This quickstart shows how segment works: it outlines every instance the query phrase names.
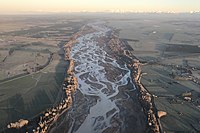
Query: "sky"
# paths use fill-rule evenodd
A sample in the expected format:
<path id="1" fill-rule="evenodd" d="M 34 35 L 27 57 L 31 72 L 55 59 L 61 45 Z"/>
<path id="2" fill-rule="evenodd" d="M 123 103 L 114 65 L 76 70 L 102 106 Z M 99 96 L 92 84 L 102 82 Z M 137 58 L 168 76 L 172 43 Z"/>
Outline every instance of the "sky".
<path id="1" fill-rule="evenodd" d="M 118 11 L 131 11 L 150 12 L 158 11 L 167 12 L 185 12 L 196 11 L 200 11 L 200 0 L 0 0 L 0 13 L 10 13 L 31 12 L 74 12 L 87 11 L 91 12 Z"/>

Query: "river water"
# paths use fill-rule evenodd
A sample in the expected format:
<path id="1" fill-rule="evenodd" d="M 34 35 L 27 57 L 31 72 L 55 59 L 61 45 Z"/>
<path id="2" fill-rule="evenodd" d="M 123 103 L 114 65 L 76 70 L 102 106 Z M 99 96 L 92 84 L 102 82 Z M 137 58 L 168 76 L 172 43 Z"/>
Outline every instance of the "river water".
<path id="1" fill-rule="evenodd" d="M 68 132 L 83 133 L 97 133 L 102 132 L 107 128 L 112 126 L 111 121 L 112 117 L 120 113 L 120 108 L 116 105 L 116 101 L 120 100 L 120 97 L 115 97 L 118 95 L 120 87 L 131 83 L 133 90 L 136 88 L 130 79 L 130 71 L 125 64 L 120 64 L 110 55 L 105 50 L 106 44 L 101 44 L 101 45 L 97 42 L 97 38 L 105 36 L 112 30 L 105 26 L 101 23 L 94 23 L 87 25 L 96 30 L 92 33 L 85 34 L 77 38 L 78 43 L 74 44 L 71 51 L 71 56 L 75 62 L 75 74 L 78 79 L 79 86 L 78 88 L 85 97 L 89 96 L 93 96 L 98 97 L 96 104 L 89 108 L 89 112 L 83 122 L 76 131 L 72 130 Z M 117 76 L 113 79 L 108 77 L 113 73 L 108 73 L 109 71 L 114 73 L 112 74 Z"/>

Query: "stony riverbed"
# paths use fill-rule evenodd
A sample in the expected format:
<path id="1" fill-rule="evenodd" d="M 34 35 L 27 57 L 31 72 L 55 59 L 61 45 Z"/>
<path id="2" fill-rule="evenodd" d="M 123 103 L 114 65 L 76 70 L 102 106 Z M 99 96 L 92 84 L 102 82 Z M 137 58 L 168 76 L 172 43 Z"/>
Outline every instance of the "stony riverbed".
<path id="1" fill-rule="evenodd" d="M 83 34 L 75 40 L 78 42 L 72 46 L 71 52 L 71 56 L 75 63 L 75 75 L 78 79 L 79 86 L 77 92 L 74 97 L 73 105 L 65 117 L 66 122 L 62 122 L 62 128 L 68 128 L 64 130 L 68 132 L 83 133 L 89 133 L 112 132 L 143 132 L 145 129 L 145 117 L 143 113 L 142 114 L 142 109 L 138 101 L 136 88 L 131 79 L 131 71 L 127 68 L 126 64 L 121 61 L 116 60 L 107 47 L 106 40 L 109 34 L 112 29 L 107 27 L 102 23 L 93 23 L 86 25 L 94 30 L 94 32 Z M 104 41 L 100 41 L 102 38 Z"/>

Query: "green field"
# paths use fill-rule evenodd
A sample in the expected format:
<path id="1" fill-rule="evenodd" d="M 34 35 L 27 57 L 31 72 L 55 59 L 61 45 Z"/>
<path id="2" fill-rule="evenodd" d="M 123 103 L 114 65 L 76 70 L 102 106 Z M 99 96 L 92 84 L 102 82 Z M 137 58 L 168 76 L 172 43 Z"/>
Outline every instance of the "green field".
<path id="1" fill-rule="evenodd" d="M 24 119 L 30 118 L 39 113 L 50 107 L 52 107 L 55 102 L 60 99 L 60 94 L 62 82 L 64 78 L 64 73 L 66 65 L 67 64 L 63 61 L 55 60 L 56 61 L 51 62 L 49 66 L 43 70 L 37 73 L 8 81 L 5 81 L 5 83 L 0 83 L 0 114 L 4 114 L 0 116 L 1 121 L 0 126 L 5 126 L 8 122 L 15 121 L 16 121 L 21 118 L 26 118 Z"/>
<path id="2" fill-rule="evenodd" d="M 0 128 L 5 127 L 8 123 L 17 121 L 20 119 L 29 119 L 40 113 L 53 106 L 61 100 L 63 95 L 62 90 L 62 83 L 65 76 L 65 72 L 67 65 L 63 58 L 64 54 L 63 47 L 62 47 L 68 40 L 73 33 L 77 32 L 82 25 L 85 20 L 80 18 L 79 19 L 64 15 L 59 16 L 55 15 L 48 15 L 44 17 L 43 15 L 23 16 L 0 16 L 0 32 L 0 89 Z"/>
<path id="3" fill-rule="evenodd" d="M 199 30 L 199 15 L 178 15 L 166 14 L 160 15 L 148 14 L 139 14 L 132 15 L 126 14 L 128 15 L 114 16 L 113 14 L 113 19 L 108 20 L 108 25 L 116 28 L 120 30 L 119 34 L 120 38 L 127 40 L 129 39 L 128 43 L 133 49 L 132 53 L 142 62 L 146 62 L 142 66 L 142 73 L 146 73 L 142 77 L 141 82 L 152 95 L 156 95 L 155 100 L 155 104 L 158 110 L 167 112 L 167 115 L 161 118 L 161 124 L 165 132 L 200 132 L 200 103 L 200 70 L 199 63 L 200 65 L 199 38 L 200 37 Z M 187 80 L 186 78 L 181 80 L 176 79 L 171 76 L 172 72 L 180 76 L 184 77 L 185 72 L 184 74 L 184 70 L 188 70 L 191 72 L 190 77 L 194 78 L 198 83 L 193 82 L 194 80 Z M 189 97 L 193 100 L 189 101 L 184 100 L 180 95 L 186 92 L 190 92 L 193 94 Z M 172 98 L 175 102 L 171 102 Z M 186 19 L 192 21 L 185 21 Z M 130 41 L 132 40 L 138 40 L 136 41 Z"/>

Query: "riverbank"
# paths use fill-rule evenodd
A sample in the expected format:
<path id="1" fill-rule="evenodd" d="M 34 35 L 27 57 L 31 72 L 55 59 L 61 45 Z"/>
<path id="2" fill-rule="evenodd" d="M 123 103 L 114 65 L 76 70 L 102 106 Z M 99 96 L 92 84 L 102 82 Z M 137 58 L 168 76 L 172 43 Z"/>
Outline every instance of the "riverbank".
<path id="1" fill-rule="evenodd" d="M 198 36 L 195 36 L 195 32 L 197 32 L 198 24 L 197 16 L 190 16 L 193 22 L 186 22 L 187 15 L 180 16 L 174 15 L 159 15 L 159 17 L 156 15 L 136 16 L 138 15 L 122 15 L 120 19 L 108 19 L 108 25 L 116 28 L 119 32 L 118 34 L 120 39 L 127 41 L 128 45 L 133 49 L 131 52 L 142 64 L 142 75 L 141 82 L 145 87 L 154 97 L 154 102 L 157 109 L 168 113 L 166 116 L 160 119 L 164 132 L 199 132 L 200 128 L 199 124 L 200 118 L 199 103 L 200 89 L 199 82 L 200 80 L 199 75 L 200 69 L 198 45 L 199 45 Z M 176 23 L 182 23 L 182 25 L 176 25 Z M 191 25 L 191 27 L 187 27 L 187 25 Z M 196 47 L 196 51 L 192 49 Z"/>
<path id="2" fill-rule="evenodd" d="M 113 32 L 110 37 L 109 46 L 109 48 L 113 50 L 121 59 L 121 60 L 125 61 L 132 73 L 132 79 L 133 81 L 136 85 L 139 92 L 139 96 L 140 102 L 143 108 L 143 110 L 147 117 L 148 124 L 145 131 L 150 132 L 158 133 L 162 132 L 162 127 L 160 122 L 159 121 L 158 112 L 155 105 L 153 95 L 145 88 L 141 82 L 142 75 L 141 71 L 142 64 L 131 52 L 130 46 L 126 44 L 127 43 L 122 41 L 124 40 L 120 40 L 118 36 L 117 37 L 118 32 L 117 34 L 118 31 L 113 31 Z"/>
<path id="3" fill-rule="evenodd" d="M 0 80 L 12 77 L 18 75 L 18 76 L 8 80 L 0 81 L 0 128 L 1 132 L 10 122 L 14 123 L 21 119 L 31 120 L 48 109 L 56 106 L 61 101 L 63 94 L 62 86 L 65 76 L 65 71 L 68 63 L 64 59 L 64 51 L 62 47 L 69 39 L 71 35 L 77 32 L 86 22 L 84 18 L 80 17 L 74 17 L 74 15 L 56 15 L 50 14 L 48 15 L 11 15 L 0 16 L 1 25 L 0 27 L 1 31 L 0 42 Z M 15 25 L 12 30 L 8 30 L 14 25 Z"/>
<path id="4" fill-rule="evenodd" d="M 74 75 L 74 60 L 69 57 L 67 58 L 65 58 L 65 60 L 68 65 L 66 69 L 66 76 L 63 83 L 62 88 L 60 88 L 62 92 L 62 97 L 60 101 L 61 102 L 56 103 L 53 107 L 49 108 L 45 111 L 36 116 L 32 119 L 26 120 L 22 120 L 27 122 L 22 124 L 21 124 L 19 119 L 19 122 L 12 122 L 7 125 L 7 128 L 3 129 L 2 133 L 3 132 L 8 133 L 17 132 L 21 133 L 22 132 L 26 132 L 41 133 L 50 132 L 55 122 L 57 122 L 57 119 L 69 109 L 72 103 L 72 97 L 78 86 L 77 78 Z M 65 48 L 65 57 L 69 54 L 67 50 Z M 72 43 L 68 43 L 64 46 L 70 46 L 71 44 Z"/>

